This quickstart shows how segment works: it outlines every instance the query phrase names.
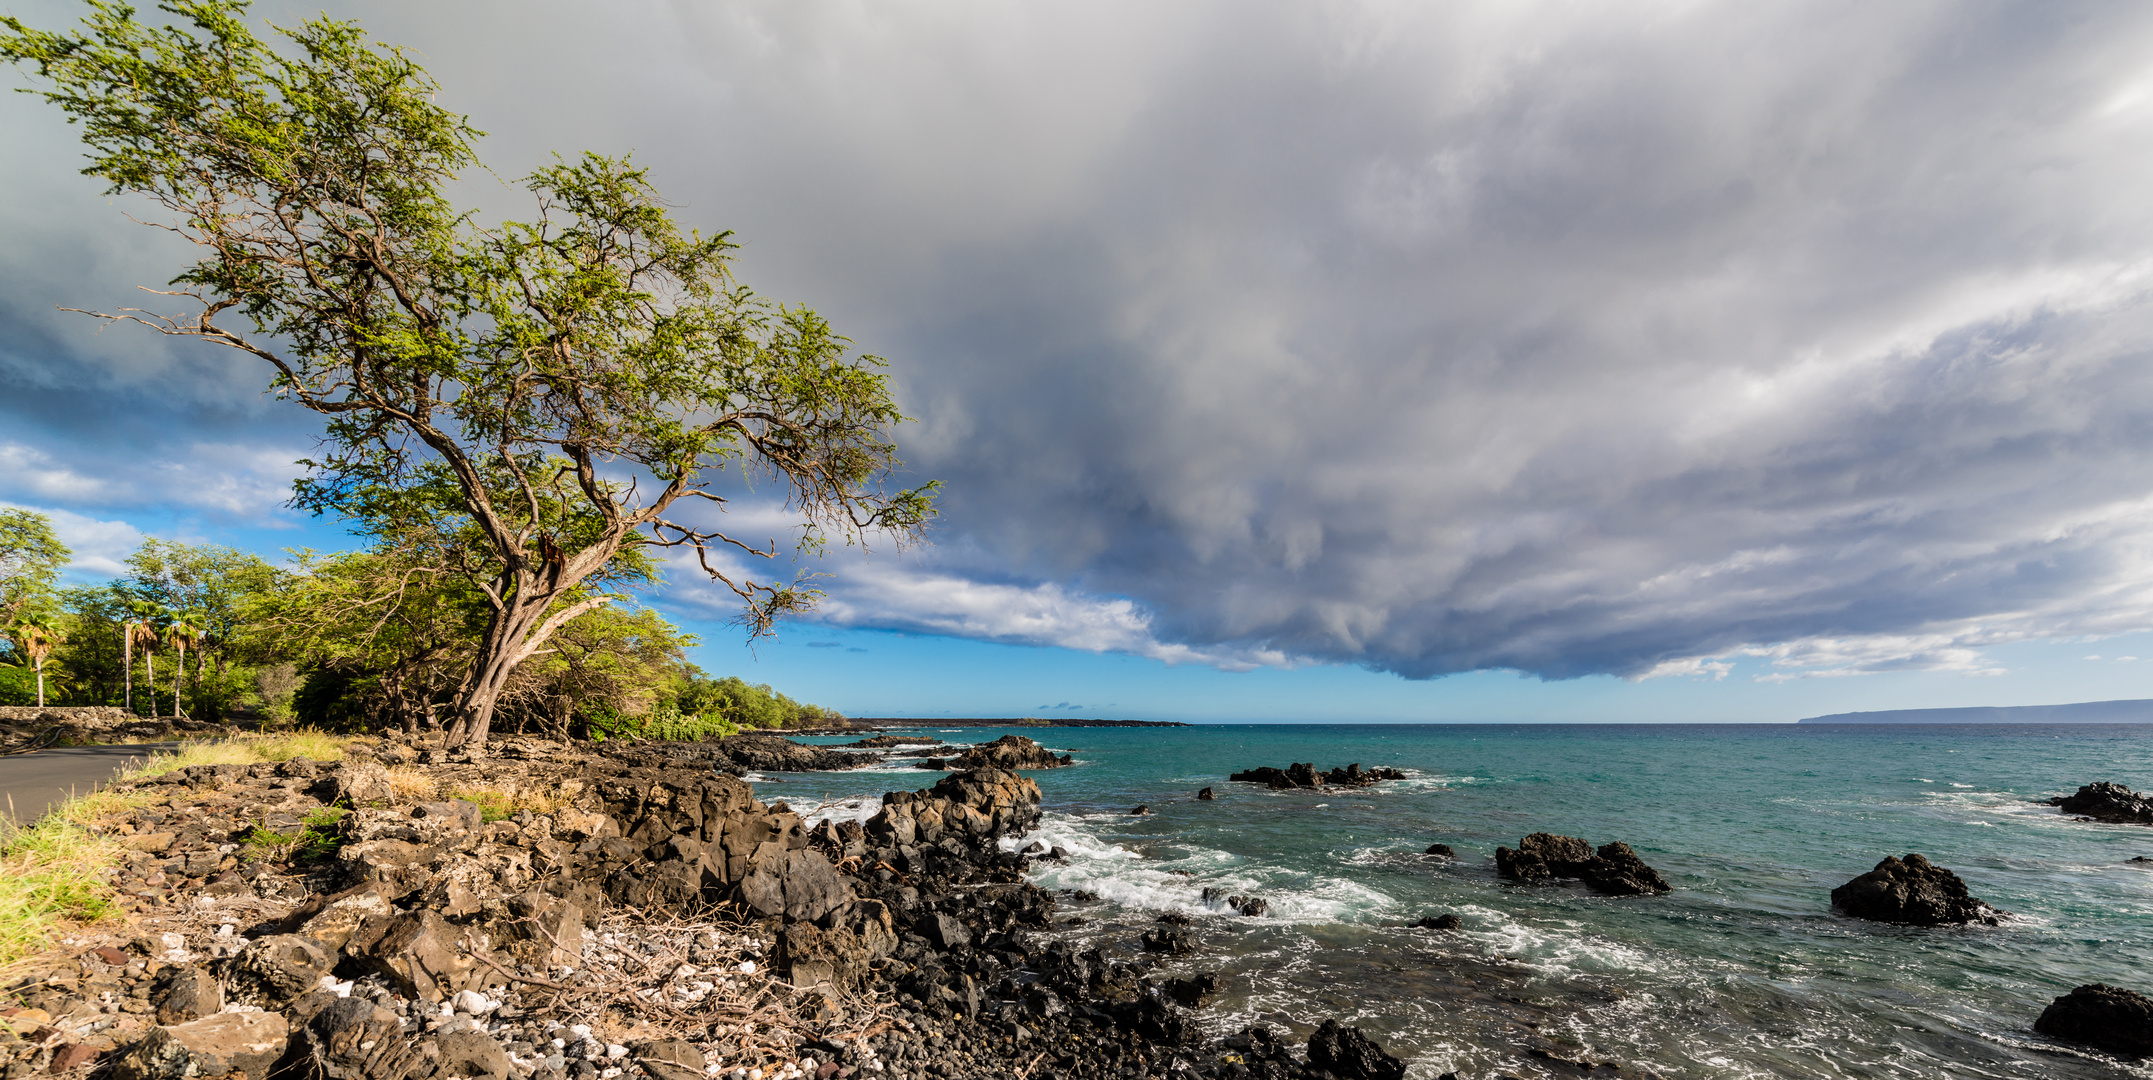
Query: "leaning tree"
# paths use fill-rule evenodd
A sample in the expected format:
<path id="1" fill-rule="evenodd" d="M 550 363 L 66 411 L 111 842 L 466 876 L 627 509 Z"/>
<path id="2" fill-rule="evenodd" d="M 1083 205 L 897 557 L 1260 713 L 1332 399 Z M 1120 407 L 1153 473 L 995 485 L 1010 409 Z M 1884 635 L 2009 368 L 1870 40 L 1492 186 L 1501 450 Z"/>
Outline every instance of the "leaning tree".
<path id="1" fill-rule="evenodd" d="M 524 179 L 537 204 L 532 221 L 488 226 L 454 206 L 445 189 L 461 172 L 480 173 L 470 122 L 435 105 L 436 83 L 400 50 L 372 46 L 354 23 L 320 19 L 278 30 L 279 48 L 250 31 L 245 0 L 180 0 L 162 5 L 176 24 L 151 26 L 126 5 L 93 1 L 80 29 L 52 33 L 0 18 L 0 56 L 36 71 L 42 96 L 82 125 L 90 174 L 161 209 L 159 224 L 200 245 L 204 255 L 158 293 L 181 310 L 90 313 L 240 349 L 268 365 L 273 392 L 326 416 L 324 444 L 294 502 L 369 527 L 384 494 L 446 476 L 491 553 L 484 591 L 492 612 L 456 705 L 450 743 L 484 742 L 497 696 L 514 669 L 572 617 L 610 599 L 575 591 L 628 545 L 682 546 L 744 603 L 740 621 L 755 635 L 819 599 L 800 577 L 760 580 L 714 552 L 777 556 L 775 540 L 757 547 L 712 523 L 738 480 L 772 478 L 801 527 L 800 548 L 818 552 L 833 534 L 851 544 L 877 532 L 900 544 L 916 537 L 931 512 L 932 485 L 893 490 L 895 406 L 879 359 L 859 354 L 811 310 L 763 303 L 730 275 L 731 233 L 685 232 L 673 222 L 643 170 L 598 154 L 558 161 Z"/>

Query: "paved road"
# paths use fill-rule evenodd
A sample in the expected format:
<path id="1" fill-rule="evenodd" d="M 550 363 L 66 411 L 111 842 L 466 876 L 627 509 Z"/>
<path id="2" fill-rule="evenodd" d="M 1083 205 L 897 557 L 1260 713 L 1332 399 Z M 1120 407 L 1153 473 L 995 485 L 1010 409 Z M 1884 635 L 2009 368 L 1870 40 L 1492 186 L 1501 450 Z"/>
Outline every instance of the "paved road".
<path id="1" fill-rule="evenodd" d="M 0 756 L 0 813 L 25 823 L 35 820 L 53 806 L 75 793 L 87 793 L 108 781 L 121 766 L 158 750 L 177 749 L 178 742 L 140 745 L 49 748 L 28 754 Z"/>

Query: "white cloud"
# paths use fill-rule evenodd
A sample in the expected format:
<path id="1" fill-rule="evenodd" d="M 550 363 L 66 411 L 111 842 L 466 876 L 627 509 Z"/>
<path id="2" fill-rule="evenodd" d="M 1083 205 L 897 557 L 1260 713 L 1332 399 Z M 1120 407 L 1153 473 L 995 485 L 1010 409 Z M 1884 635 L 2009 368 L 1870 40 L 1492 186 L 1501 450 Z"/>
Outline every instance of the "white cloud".
<path id="1" fill-rule="evenodd" d="M 1181 5 L 620 5 L 596 25 L 564 3 L 442 5 L 375 0 L 342 11 L 421 51 L 453 105 L 496 134 L 484 151 L 508 176 L 558 150 L 634 148 L 689 224 L 740 230 L 743 277 L 777 298 L 810 300 L 890 368 L 916 424 L 899 433 L 914 469 L 947 482 L 939 547 L 907 562 L 837 563 L 826 619 L 1230 666 L 1324 660 L 1424 677 L 1474 669 L 1724 679 L 1745 658 L 1778 680 L 1904 669 L 1993 672 L 1983 650 L 2017 639 L 2098 637 L 2153 625 L 2153 519 L 2144 467 L 2153 425 L 2153 127 L 2145 124 L 2153 8 L 1695 5 Z M 0 320 L 52 353 L 0 364 L 0 378 L 111 425 L 160 422 L 101 409 L 106 387 L 198 363 L 226 402 L 252 401 L 259 371 L 81 339 L 37 309 L 155 262 L 111 237 L 115 210 L 66 186 L 69 128 L 21 120 L 9 171 L 55 196 L 20 201 L 0 263 Z M 0 447 L 0 495 L 82 507 L 158 501 L 256 515 L 282 499 L 291 436 L 191 416 L 162 438 L 179 468 L 85 432 Z M 543 79 L 531 57 L 575 57 L 579 79 Z M 74 18 L 72 5 L 26 0 L 33 23 Z M 746 507 L 743 527 L 790 533 Z M 491 208 L 513 192 L 474 184 Z"/>
<path id="2" fill-rule="evenodd" d="M 101 576 L 114 576 L 126 573 L 124 559 L 140 546 L 144 533 L 125 521 L 103 520 L 62 509 L 11 503 L 0 504 L 44 514 L 50 521 L 54 533 L 74 554 L 68 568 Z"/>

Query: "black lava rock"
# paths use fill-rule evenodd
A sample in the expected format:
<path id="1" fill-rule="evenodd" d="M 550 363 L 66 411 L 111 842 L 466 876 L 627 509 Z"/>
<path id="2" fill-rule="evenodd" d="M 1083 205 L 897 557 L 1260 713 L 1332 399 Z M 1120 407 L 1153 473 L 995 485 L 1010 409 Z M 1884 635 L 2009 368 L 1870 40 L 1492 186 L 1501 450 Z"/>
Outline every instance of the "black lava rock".
<path id="1" fill-rule="evenodd" d="M 1424 853 L 1429 856 L 1448 858 L 1456 858 L 1455 850 L 1448 844 L 1436 843 L 1429 846 Z"/>
<path id="2" fill-rule="evenodd" d="M 2130 990 L 2099 984 L 2082 985 L 2051 1003 L 2034 1024 L 2035 1031 L 2061 1040 L 2088 1045 L 2124 1057 L 2140 1058 L 2153 1056 L 2153 1000 Z"/>
<path id="3" fill-rule="evenodd" d="M 1994 926 L 2005 913 L 1970 895 L 1966 885 L 1955 873 L 1934 865 L 1920 854 L 1908 854 L 1904 860 L 1887 856 L 1874 869 L 1831 891 L 1831 904 L 1849 916 L 1876 921 L 1916 925 L 1980 923 Z"/>
<path id="4" fill-rule="evenodd" d="M 1411 925 L 1416 928 L 1440 930 L 1456 930 L 1462 928 L 1462 920 L 1457 914 L 1444 914 L 1439 916 L 1426 916 Z"/>
<path id="5" fill-rule="evenodd" d="M 1643 862 L 1627 844 L 1618 841 L 1603 845 L 1596 852 L 1586 840 L 1542 832 L 1523 837 L 1519 848 L 1497 847 L 1496 856 L 1499 874 L 1506 878 L 1526 883 L 1545 882 L 1557 879 L 1581 879 L 1594 891 L 1611 895 L 1636 895 L 1670 891 L 1672 887 L 1658 872 Z"/>
<path id="6" fill-rule="evenodd" d="M 1347 1080 L 1402 1080 L 1407 1071 L 1404 1063 L 1390 1055 L 1365 1036 L 1359 1028 L 1340 1025 L 1335 1019 L 1327 1019 L 1309 1039 L 1309 1061 L 1311 1066 Z"/>
<path id="7" fill-rule="evenodd" d="M 2153 799 L 2121 785 L 2109 782 L 2096 782 L 2079 788 L 2073 795 L 2050 799 L 2048 804 L 2056 806 L 2066 814 L 2078 815 L 2113 824 L 2153 824 Z"/>
<path id="8" fill-rule="evenodd" d="M 1184 955 L 1194 951 L 1194 946 L 1186 932 L 1177 928 L 1165 927 L 1145 932 L 1141 937 L 1143 948 L 1147 951 L 1167 953 L 1173 955 Z"/>

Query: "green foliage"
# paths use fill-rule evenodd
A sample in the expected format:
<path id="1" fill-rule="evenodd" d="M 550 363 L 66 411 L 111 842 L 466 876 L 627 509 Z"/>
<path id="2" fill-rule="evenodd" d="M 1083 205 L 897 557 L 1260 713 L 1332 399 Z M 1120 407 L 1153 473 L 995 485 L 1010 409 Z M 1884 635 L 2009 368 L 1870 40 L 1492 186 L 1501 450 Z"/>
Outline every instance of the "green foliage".
<path id="1" fill-rule="evenodd" d="M 350 811 L 344 808 L 322 806 L 304 817 L 297 829 L 280 833 L 261 822 L 250 826 L 243 841 L 250 859 L 260 862 L 322 863 L 332 860 L 345 841 L 337 825 Z"/>
<path id="2" fill-rule="evenodd" d="M 52 532 L 49 518 L 36 512 L 18 508 L 0 506 L 0 622 L 6 622 L 24 610 L 51 600 L 59 572 L 72 559 L 72 551 Z"/>
<path id="3" fill-rule="evenodd" d="M 410 495 L 452 491 L 460 521 L 440 521 L 440 536 L 476 533 L 465 567 L 483 587 L 488 619 L 455 707 L 459 731 L 481 740 L 512 671 L 578 614 L 609 601 L 585 585 L 623 553 L 646 545 L 691 546 L 707 572 L 742 599 L 741 622 L 755 635 L 820 598 L 803 580 L 759 580 L 712 565 L 708 549 L 777 555 L 672 511 L 682 498 L 726 504 L 711 486 L 726 471 L 778 481 L 797 517 L 803 549 L 820 550 L 831 532 L 858 543 L 872 530 L 904 542 L 932 515 L 932 485 L 892 492 L 883 485 L 898 461 L 888 431 L 901 421 L 879 359 L 859 354 L 812 310 L 763 302 L 731 277 L 731 234 L 682 231 L 641 168 L 595 154 L 558 162 L 527 177 L 536 220 L 484 228 L 450 202 L 444 187 L 478 163 L 470 123 L 434 104 L 439 87 L 399 49 L 376 50 L 355 24 L 321 18 L 277 30 L 285 49 L 254 36 L 244 0 L 176 0 L 163 6 L 179 25 L 148 26 L 126 6 L 93 0 L 81 30 L 53 34 L 0 18 L 0 57 L 36 70 L 46 99 L 81 124 L 93 175 L 159 206 L 168 227 L 206 252 L 173 283 L 198 311 L 105 316 L 239 348 L 269 364 L 273 391 L 327 417 L 325 450 L 298 486 L 297 505 L 343 517 L 384 539 L 407 528 Z M 252 332 L 217 321 L 229 311 L 247 320 Z"/>
<path id="4" fill-rule="evenodd" d="M 0 705 L 13 706 L 30 706 L 36 704 L 36 674 L 28 665 L 0 665 Z"/>

